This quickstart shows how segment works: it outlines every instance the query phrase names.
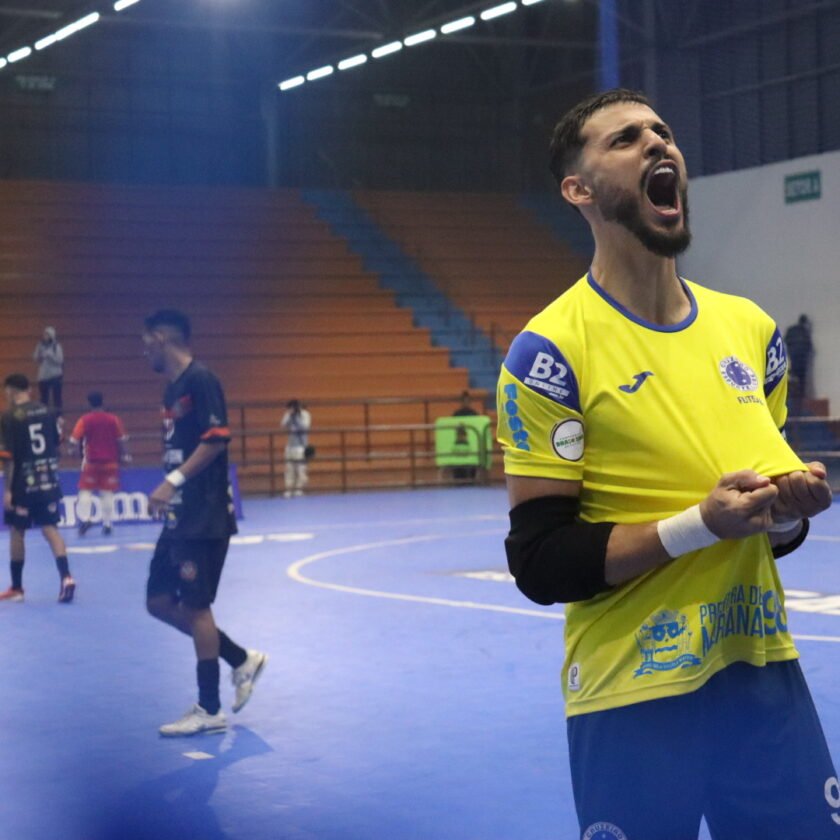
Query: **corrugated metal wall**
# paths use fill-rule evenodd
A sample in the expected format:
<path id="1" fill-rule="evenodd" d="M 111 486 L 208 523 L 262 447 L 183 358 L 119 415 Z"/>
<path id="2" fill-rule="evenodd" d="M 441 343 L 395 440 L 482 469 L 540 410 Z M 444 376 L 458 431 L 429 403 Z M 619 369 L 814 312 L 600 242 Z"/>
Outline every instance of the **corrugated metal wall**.
<path id="1" fill-rule="evenodd" d="M 840 3 L 793 0 L 716 0 L 712 2 L 674 0 L 657 4 L 656 48 L 654 54 L 657 106 L 674 125 L 693 174 L 710 174 L 765 164 L 840 148 Z M 643 88 L 645 79 L 644 58 L 627 66 L 626 84 Z M 643 38 L 631 34 L 622 46 L 629 53 L 641 48 Z M 641 2 L 626 0 L 623 11 L 638 19 Z"/>

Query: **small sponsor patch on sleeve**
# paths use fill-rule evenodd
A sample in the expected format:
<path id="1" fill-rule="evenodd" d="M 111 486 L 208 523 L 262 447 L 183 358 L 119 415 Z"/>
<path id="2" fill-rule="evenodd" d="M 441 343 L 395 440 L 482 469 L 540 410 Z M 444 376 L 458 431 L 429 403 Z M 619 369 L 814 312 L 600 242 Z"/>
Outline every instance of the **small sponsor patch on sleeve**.
<path id="1" fill-rule="evenodd" d="M 557 403 L 579 412 L 581 411 L 578 384 L 574 373 L 567 360 L 556 346 L 546 338 L 534 332 L 524 331 L 515 338 L 509 349 L 504 365 L 514 377 L 531 390 Z"/>
<path id="2" fill-rule="evenodd" d="M 551 433 L 551 444 L 554 451 L 560 458 L 569 461 L 578 461 L 583 457 L 584 449 L 584 426 L 578 419 L 568 419 L 555 425 Z"/>
<path id="3" fill-rule="evenodd" d="M 784 341 L 777 327 L 766 349 L 766 357 L 764 387 L 765 396 L 769 396 L 783 379 L 788 369 L 788 361 L 787 352 Z"/>

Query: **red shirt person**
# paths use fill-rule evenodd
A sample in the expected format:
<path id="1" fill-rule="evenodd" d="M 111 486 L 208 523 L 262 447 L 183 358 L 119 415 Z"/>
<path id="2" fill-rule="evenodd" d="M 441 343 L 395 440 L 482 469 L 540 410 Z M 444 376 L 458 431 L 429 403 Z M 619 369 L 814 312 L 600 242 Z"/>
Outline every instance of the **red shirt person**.
<path id="1" fill-rule="evenodd" d="M 118 416 L 103 409 L 103 395 L 99 392 L 91 392 L 87 397 L 92 410 L 81 417 L 75 425 L 69 443 L 72 452 L 81 446 L 83 457 L 77 506 L 77 515 L 80 535 L 84 535 L 91 526 L 93 510 L 93 492 L 98 491 L 100 495 L 101 519 L 105 536 L 111 533 L 114 509 L 114 494 L 119 488 L 119 464 L 131 461 L 126 448 L 127 437 L 122 421 Z"/>

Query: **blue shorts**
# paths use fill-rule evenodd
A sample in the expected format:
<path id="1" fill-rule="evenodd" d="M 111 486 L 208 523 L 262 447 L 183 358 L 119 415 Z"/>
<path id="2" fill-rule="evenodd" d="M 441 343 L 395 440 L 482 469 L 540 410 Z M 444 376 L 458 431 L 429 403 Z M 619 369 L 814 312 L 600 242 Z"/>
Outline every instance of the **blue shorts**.
<path id="1" fill-rule="evenodd" d="M 756 667 L 740 662 L 723 669 L 696 692 L 568 718 L 567 723 L 574 794 L 582 838 L 586 840 L 696 840 L 703 815 L 715 840 L 838 840 L 840 836 L 840 788 L 818 717 L 797 660 Z"/>

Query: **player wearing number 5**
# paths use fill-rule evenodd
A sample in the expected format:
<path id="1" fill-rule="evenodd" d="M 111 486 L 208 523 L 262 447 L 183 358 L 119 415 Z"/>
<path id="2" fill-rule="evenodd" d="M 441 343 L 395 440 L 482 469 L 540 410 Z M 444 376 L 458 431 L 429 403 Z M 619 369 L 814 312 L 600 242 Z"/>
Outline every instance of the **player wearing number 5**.
<path id="1" fill-rule="evenodd" d="M 20 602 L 24 600 L 22 577 L 25 553 L 25 532 L 34 525 L 40 528 L 54 555 L 61 582 L 58 602 L 67 604 L 74 598 L 75 584 L 68 567 L 65 544 L 56 526 L 60 519 L 59 505 L 62 495 L 58 480 L 58 458 L 59 436 L 55 416 L 42 404 L 31 399 L 29 381 L 24 374 L 12 374 L 4 380 L 4 390 L 9 409 L 0 418 L 0 458 L 3 462 L 4 485 L 3 502 L 5 524 L 10 527 L 11 587 L 0 595 L 0 601 Z"/>

